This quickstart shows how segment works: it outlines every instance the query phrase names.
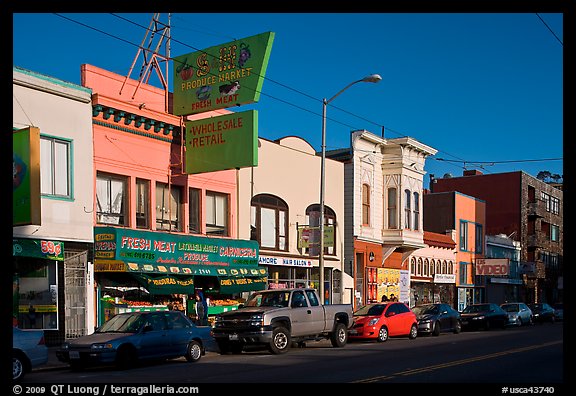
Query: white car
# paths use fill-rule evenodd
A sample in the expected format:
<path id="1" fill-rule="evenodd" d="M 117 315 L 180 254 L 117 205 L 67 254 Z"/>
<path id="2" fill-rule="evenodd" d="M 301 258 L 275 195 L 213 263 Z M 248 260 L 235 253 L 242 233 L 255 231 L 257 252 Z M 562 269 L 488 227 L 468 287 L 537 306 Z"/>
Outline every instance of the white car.
<path id="1" fill-rule="evenodd" d="M 44 330 L 30 329 L 20 329 L 13 326 L 13 381 L 20 381 L 26 373 L 28 373 L 34 368 L 42 365 L 48 363 L 48 349 L 45 343 Z"/>

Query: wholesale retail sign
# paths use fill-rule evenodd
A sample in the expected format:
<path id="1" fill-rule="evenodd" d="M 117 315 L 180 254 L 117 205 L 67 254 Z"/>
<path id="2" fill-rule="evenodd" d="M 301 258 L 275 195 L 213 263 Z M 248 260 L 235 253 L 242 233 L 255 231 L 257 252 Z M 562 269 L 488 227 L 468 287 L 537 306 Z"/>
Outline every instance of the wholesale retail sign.
<path id="1" fill-rule="evenodd" d="M 13 226 L 30 225 L 41 225 L 40 171 L 40 130 L 34 126 L 22 129 L 13 131 Z"/>
<path id="2" fill-rule="evenodd" d="M 173 114 L 181 116 L 199 113 L 246 104 L 258 102 L 271 51 L 274 36 L 274 32 L 267 32 L 173 58 Z"/>
<path id="3" fill-rule="evenodd" d="M 186 148 L 185 159 L 185 172 L 191 174 L 249 167 L 258 165 L 258 125 L 257 111 L 251 110 L 249 111 L 241 112 L 186 122 L 186 135 L 185 144 Z"/>

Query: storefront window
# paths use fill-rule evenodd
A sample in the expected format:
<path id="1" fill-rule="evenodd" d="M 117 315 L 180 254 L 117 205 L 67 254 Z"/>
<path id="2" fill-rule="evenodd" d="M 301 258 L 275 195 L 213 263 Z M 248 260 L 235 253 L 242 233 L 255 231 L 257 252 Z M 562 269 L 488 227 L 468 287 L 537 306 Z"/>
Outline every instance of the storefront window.
<path id="1" fill-rule="evenodd" d="M 17 261 L 17 273 L 13 280 L 14 301 L 14 305 L 18 307 L 17 320 L 17 326 L 22 329 L 58 329 L 57 313 L 58 305 L 57 266 L 55 261 L 22 259 Z"/>

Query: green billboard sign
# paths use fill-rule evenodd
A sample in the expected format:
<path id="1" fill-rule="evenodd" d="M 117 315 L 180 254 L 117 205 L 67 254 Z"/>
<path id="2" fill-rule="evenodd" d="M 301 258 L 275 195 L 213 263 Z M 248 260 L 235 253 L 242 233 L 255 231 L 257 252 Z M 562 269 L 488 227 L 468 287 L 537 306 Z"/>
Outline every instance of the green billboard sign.
<path id="1" fill-rule="evenodd" d="M 258 115 L 256 110 L 235 113 L 193 121 L 186 122 L 186 137 L 185 172 L 191 174 L 254 166 L 258 164 Z"/>
<path id="2" fill-rule="evenodd" d="M 34 127 L 27 128 L 13 131 L 13 226 L 26 225 L 41 225 L 40 170 L 40 133 L 38 128 Z"/>
<path id="3" fill-rule="evenodd" d="M 173 58 L 173 114 L 180 116 L 199 113 L 246 104 L 258 102 L 269 58 L 274 37 L 273 31 L 253 36 Z"/>

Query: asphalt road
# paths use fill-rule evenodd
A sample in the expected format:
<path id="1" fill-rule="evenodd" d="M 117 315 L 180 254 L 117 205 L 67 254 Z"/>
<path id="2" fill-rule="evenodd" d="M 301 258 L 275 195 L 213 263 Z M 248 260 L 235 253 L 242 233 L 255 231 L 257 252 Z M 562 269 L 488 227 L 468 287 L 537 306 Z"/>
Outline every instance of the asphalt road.
<path id="1" fill-rule="evenodd" d="M 352 342 L 341 348 L 333 348 L 328 341 L 311 342 L 304 348 L 294 348 L 284 355 L 272 355 L 266 350 L 255 350 L 236 355 L 221 355 L 211 351 L 197 363 L 187 363 L 183 358 L 164 362 L 157 362 L 123 371 L 105 367 L 87 369 L 80 372 L 74 372 L 63 366 L 35 370 L 24 379 L 21 385 L 38 384 L 48 385 L 69 384 L 133 385 L 137 386 L 170 384 L 175 385 L 198 386 L 199 390 L 206 389 L 207 384 L 222 386 L 245 383 L 303 384 L 324 383 L 337 383 L 348 386 L 360 384 L 424 384 L 428 387 L 441 387 L 447 384 L 476 384 L 471 390 L 479 386 L 489 386 L 499 394 L 506 393 L 500 388 L 510 387 L 510 393 L 514 393 L 515 387 L 537 386 L 536 393 L 549 393 L 562 394 L 561 388 L 564 382 L 564 358 L 563 323 L 516 328 L 442 334 L 438 337 L 422 336 L 412 340 L 405 338 L 393 338 L 384 343 L 368 342 Z M 555 387 L 551 392 L 543 387 Z"/>

